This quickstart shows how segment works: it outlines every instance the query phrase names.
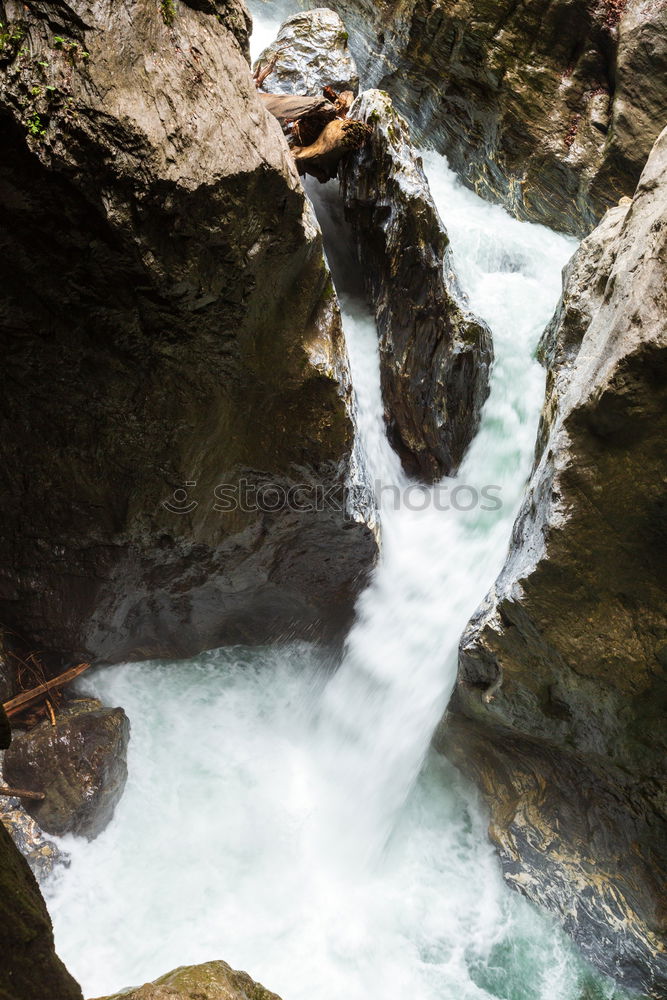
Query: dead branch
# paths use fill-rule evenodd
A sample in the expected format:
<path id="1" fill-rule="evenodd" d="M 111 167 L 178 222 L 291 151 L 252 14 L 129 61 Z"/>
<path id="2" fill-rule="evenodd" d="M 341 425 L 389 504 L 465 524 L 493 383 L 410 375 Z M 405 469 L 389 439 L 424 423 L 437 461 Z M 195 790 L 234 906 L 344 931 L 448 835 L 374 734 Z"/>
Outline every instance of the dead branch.
<path id="1" fill-rule="evenodd" d="M 44 698 L 49 692 L 60 688 L 74 680 L 90 667 L 90 663 L 82 663 L 65 671 L 56 677 L 16 696 L 3 704 L 4 711 L 8 718 L 22 713 Z"/>
<path id="2" fill-rule="evenodd" d="M 16 789 L 5 786 L 0 786 L 0 796 L 23 798 L 38 801 L 43 801 L 46 797 L 45 793 L 41 792 L 35 792 L 23 789 Z"/>
<path id="3" fill-rule="evenodd" d="M 276 52 L 269 62 L 265 67 L 258 65 L 253 74 L 257 89 L 259 90 L 265 81 L 273 72 L 278 62 L 282 50 Z"/>

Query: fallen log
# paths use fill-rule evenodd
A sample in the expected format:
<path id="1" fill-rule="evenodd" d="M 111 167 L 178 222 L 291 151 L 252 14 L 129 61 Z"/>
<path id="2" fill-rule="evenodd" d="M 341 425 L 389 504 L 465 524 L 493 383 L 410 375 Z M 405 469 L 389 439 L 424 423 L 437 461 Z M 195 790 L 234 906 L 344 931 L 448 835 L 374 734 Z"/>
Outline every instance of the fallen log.
<path id="1" fill-rule="evenodd" d="M 8 719 L 25 711 L 46 696 L 50 691 L 58 689 L 74 680 L 90 667 L 90 663 L 82 663 L 65 671 L 56 677 L 16 696 L 3 704 L 3 708 Z"/>
<path id="2" fill-rule="evenodd" d="M 16 789 L 5 786 L 0 786 L 0 796 L 23 798 L 38 801 L 43 801 L 46 797 L 45 793 L 41 792 L 36 792 L 23 789 Z"/>
<path id="3" fill-rule="evenodd" d="M 311 145 L 296 147 L 292 149 L 299 173 L 312 175 L 323 184 L 336 177 L 340 160 L 351 151 L 362 147 L 372 134 L 372 128 L 364 123 L 355 120 L 338 118 L 328 123 L 317 139 Z"/>
<path id="4" fill-rule="evenodd" d="M 336 109 L 330 101 L 323 97 L 313 97 L 294 95 L 273 94 L 260 92 L 259 96 L 267 110 L 283 124 L 298 121 L 305 117 L 315 115 L 328 115 L 330 120 L 336 116 Z"/>

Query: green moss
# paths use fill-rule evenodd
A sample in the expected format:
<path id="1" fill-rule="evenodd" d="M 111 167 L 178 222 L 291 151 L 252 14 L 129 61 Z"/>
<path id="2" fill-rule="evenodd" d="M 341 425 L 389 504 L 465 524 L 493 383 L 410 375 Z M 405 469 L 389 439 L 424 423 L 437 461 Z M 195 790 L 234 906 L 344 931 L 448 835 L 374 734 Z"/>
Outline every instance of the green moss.
<path id="1" fill-rule="evenodd" d="M 172 27 L 175 21 L 176 11 L 175 0 L 160 0 L 160 8 L 163 20 L 168 27 Z"/>
<path id="2" fill-rule="evenodd" d="M 51 923 L 37 884 L 25 860 L 18 851 L 4 827 L 0 822 L 0 996 L 20 1000 L 35 1000 L 39 998 L 56 997 L 60 1000 L 81 1000 L 81 991 L 55 954 Z"/>

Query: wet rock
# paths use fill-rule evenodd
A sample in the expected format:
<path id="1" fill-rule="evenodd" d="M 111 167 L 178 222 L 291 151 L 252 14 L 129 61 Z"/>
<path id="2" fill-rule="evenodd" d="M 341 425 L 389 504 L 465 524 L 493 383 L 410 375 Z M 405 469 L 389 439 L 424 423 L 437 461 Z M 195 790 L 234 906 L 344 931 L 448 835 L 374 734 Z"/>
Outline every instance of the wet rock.
<path id="1" fill-rule="evenodd" d="M 13 1000 L 33 1000 L 51 998 L 59 1000 L 82 1000 L 81 990 L 55 954 L 51 921 L 33 874 L 14 844 L 4 825 L 0 822 L 0 996 Z M 5 748 L 9 742 L 1 736 L 5 729 L 1 722 L 5 715 L 0 707 L 0 748 Z"/>
<path id="2" fill-rule="evenodd" d="M 52 874 L 57 867 L 69 865 L 69 855 L 59 849 L 55 843 L 46 838 L 34 819 L 28 815 L 18 798 L 3 796 L 0 800 L 0 821 L 10 835 L 15 845 L 26 860 L 38 881 L 42 882 Z"/>
<path id="3" fill-rule="evenodd" d="M 103 1000 L 145 1000 L 208 1000 L 281 1000 L 278 996 L 252 980 L 248 973 L 235 971 L 223 961 L 214 961 L 202 965 L 179 968 L 155 981 L 133 990 L 109 997 Z"/>
<path id="4" fill-rule="evenodd" d="M 337 635 L 346 628 L 377 549 L 371 531 L 346 508 L 354 438 L 349 372 L 336 297 L 323 257 L 322 240 L 278 124 L 262 107 L 247 62 L 247 17 L 242 3 L 144 4 L 131 0 L 105 5 L 83 0 L 44 7 L 3 0 L 0 17 L 20 41 L 4 46 L 0 60 L 0 341 L 6 362 L 0 469 L 5 491 L 3 540 L 0 544 L 0 619 L 27 650 L 40 649 L 49 663 L 190 656 L 222 644 Z"/>
<path id="5" fill-rule="evenodd" d="M 411 143 L 409 129 L 385 92 L 369 91 L 359 96 L 350 114 L 374 127 L 370 141 L 341 164 L 341 179 L 346 218 L 350 222 L 370 302 L 375 310 L 380 338 L 382 388 L 390 434 L 408 472 L 430 482 L 455 471 L 479 426 L 481 408 L 489 393 L 489 377 L 493 354 L 491 335 L 487 325 L 471 313 L 455 276 L 447 232 L 434 204 L 420 158 Z"/>
<path id="6" fill-rule="evenodd" d="M 541 347 L 550 366 L 537 460 L 506 564 L 491 594 L 468 627 L 460 647 L 459 682 L 439 742 L 480 785 L 492 810 L 491 835 L 498 847 L 508 881 L 533 900 L 556 911 L 592 961 L 625 984 L 657 998 L 667 994 L 667 930 L 664 888 L 667 883 L 667 785 L 664 766 L 667 744 L 664 719 L 667 684 L 667 511 L 664 494 L 664 444 L 667 428 L 667 129 L 657 141 L 632 202 L 615 207 L 581 248 L 566 272 L 563 299 Z"/>
<path id="7" fill-rule="evenodd" d="M 265 49 L 257 61 L 256 68 L 268 65 L 275 57 L 276 65 L 264 85 L 264 90 L 274 93 L 317 96 L 321 94 L 323 87 L 331 87 L 337 92 L 351 91 L 357 93 L 359 85 L 357 68 L 348 46 L 348 33 L 339 15 L 326 7 L 313 10 L 293 15 L 284 22 L 275 41 Z"/>
<path id="8" fill-rule="evenodd" d="M 15 733 L 11 746 L 4 756 L 3 773 L 11 787 L 47 793 L 44 801 L 24 800 L 24 807 L 45 832 L 60 836 L 71 833 L 93 839 L 106 827 L 123 792 L 127 777 L 127 751 L 130 729 L 129 722 L 123 710 L 103 708 L 100 702 L 85 698 L 58 711 L 55 728 L 48 719 L 24 733 Z"/>
<path id="9" fill-rule="evenodd" d="M 503 203 L 520 218 L 535 220 L 562 231 L 584 236 L 622 195 L 632 195 L 652 145 L 667 119 L 667 6 L 647 0 L 634 0 L 627 4 L 610 0 L 561 0 L 545 5 L 542 1 L 480 0 L 332 0 L 331 6 L 340 13 L 350 31 L 354 52 L 366 84 L 386 89 L 410 120 L 416 139 L 445 152 L 457 173 L 483 196 Z"/>

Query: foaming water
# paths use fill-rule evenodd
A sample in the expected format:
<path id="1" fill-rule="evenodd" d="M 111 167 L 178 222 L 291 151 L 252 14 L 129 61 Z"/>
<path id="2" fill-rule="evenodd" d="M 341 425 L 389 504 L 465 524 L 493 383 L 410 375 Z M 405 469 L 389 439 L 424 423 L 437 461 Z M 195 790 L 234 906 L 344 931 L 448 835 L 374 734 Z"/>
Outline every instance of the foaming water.
<path id="1" fill-rule="evenodd" d="M 443 159 L 429 153 L 424 160 L 438 205 L 448 226 L 458 271 L 473 308 L 490 323 L 496 350 L 492 387 L 482 426 L 457 479 L 426 489 L 407 480 L 384 435 L 376 329 L 360 297 L 338 202 L 332 187 L 311 189 L 327 235 L 327 250 L 341 296 L 356 399 L 360 443 L 382 515 L 382 556 L 347 641 L 339 669 L 331 677 L 312 645 L 217 651 L 187 663 L 150 663 L 102 669 L 84 685 L 108 704 L 123 704 L 132 722 L 128 786 L 111 824 L 93 844 L 67 838 L 73 864 L 46 887 L 59 952 L 90 997 L 140 983 L 180 965 L 220 958 L 248 971 L 287 1000 L 599 1000 L 616 996 L 612 986 L 591 974 L 553 922 L 505 887 L 486 835 L 486 821 L 476 798 L 450 765 L 429 751 L 430 738 L 453 688 L 460 632 L 499 570 L 531 459 L 543 389 L 543 373 L 533 359 L 534 346 L 558 299 L 561 269 L 574 248 L 573 242 L 539 227 L 516 222 L 459 186 Z M 271 20 L 255 52 L 276 33 Z M 479 501 L 466 511 L 474 491 Z"/>

